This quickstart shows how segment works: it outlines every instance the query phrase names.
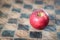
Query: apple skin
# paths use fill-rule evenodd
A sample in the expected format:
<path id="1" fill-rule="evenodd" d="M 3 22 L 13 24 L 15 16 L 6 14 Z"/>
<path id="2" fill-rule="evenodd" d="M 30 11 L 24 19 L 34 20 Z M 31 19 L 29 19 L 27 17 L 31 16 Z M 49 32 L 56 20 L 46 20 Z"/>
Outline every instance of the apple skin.
<path id="1" fill-rule="evenodd" d="M 33 11 L 31 15 L 30 16 L 30 24 L 31 24 L 33 28 L 40 30 L 42 30 L 48 25 L 49 21 L 49 17 L 47 13 L 47 12 L 42 9 L 38 10 Z M 40 14 L 43 14 L 43 16 L 38 16 L 38 14 L 40 11 Z"/>

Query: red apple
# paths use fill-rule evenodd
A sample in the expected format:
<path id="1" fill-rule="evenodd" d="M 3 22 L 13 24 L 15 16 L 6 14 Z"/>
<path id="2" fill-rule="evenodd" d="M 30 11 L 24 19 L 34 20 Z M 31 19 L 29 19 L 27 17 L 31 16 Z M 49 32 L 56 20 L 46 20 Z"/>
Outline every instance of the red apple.
<path id="1" fill-rule="evenodd" d="M 33 28 L 40 30 L 44 29 L 48 24 L 49 20 L 49 16 L 48 16 L 47 12 L 42 9 L 38 10 L 33 11 L 31 15 L 30 16 L 30 24 L 31 24 Z"/>

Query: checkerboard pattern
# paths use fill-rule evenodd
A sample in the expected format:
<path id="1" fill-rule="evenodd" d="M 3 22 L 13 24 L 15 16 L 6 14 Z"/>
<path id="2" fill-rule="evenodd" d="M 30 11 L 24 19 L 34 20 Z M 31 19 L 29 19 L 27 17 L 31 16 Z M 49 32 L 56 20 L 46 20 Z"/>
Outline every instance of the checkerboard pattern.
<path id="1" fill-rule="evenodd" d="M 0 40 L 60 40 L 60 0 L 0 0 Z M 49 23 L 47 27 L 43 30 L 37 30 L 33 28 L 32 27 L 29 22 L 29 17 L 31 13 L 35 10 L 39 9 L 42 8 L 47 12 L 48 12 L 50 20 L 49 19 Z"/>

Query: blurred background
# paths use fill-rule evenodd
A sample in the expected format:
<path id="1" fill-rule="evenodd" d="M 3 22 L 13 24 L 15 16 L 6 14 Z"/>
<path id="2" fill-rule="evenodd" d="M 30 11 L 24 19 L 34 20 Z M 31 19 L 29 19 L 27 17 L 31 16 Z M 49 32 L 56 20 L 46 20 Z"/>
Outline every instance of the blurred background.
<path id="1" fill-rule="evenodd" d="M 60 40 L 60 0 L 0 0 L 0 40 Z M 49 19 L 49 23 L 47 27 L 43 30 L 37 30 L 33 28 L 32 27 L 29 22 L 29 17 L 31 13 L 35 10 L 40 9 L 40 8 L 44 9 L 47 13 L 48 12 L 50 20 Z"/>

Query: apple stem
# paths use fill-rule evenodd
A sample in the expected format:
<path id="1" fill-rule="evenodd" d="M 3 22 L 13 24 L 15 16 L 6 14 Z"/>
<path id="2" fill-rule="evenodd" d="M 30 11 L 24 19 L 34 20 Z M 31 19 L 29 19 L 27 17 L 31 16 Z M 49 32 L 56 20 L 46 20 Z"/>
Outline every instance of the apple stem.
<path id="1" fill-rule="evenodd" d="M 41 16 L 40 12 L 39 14 L 38 12 L 37 16 Z"/>

